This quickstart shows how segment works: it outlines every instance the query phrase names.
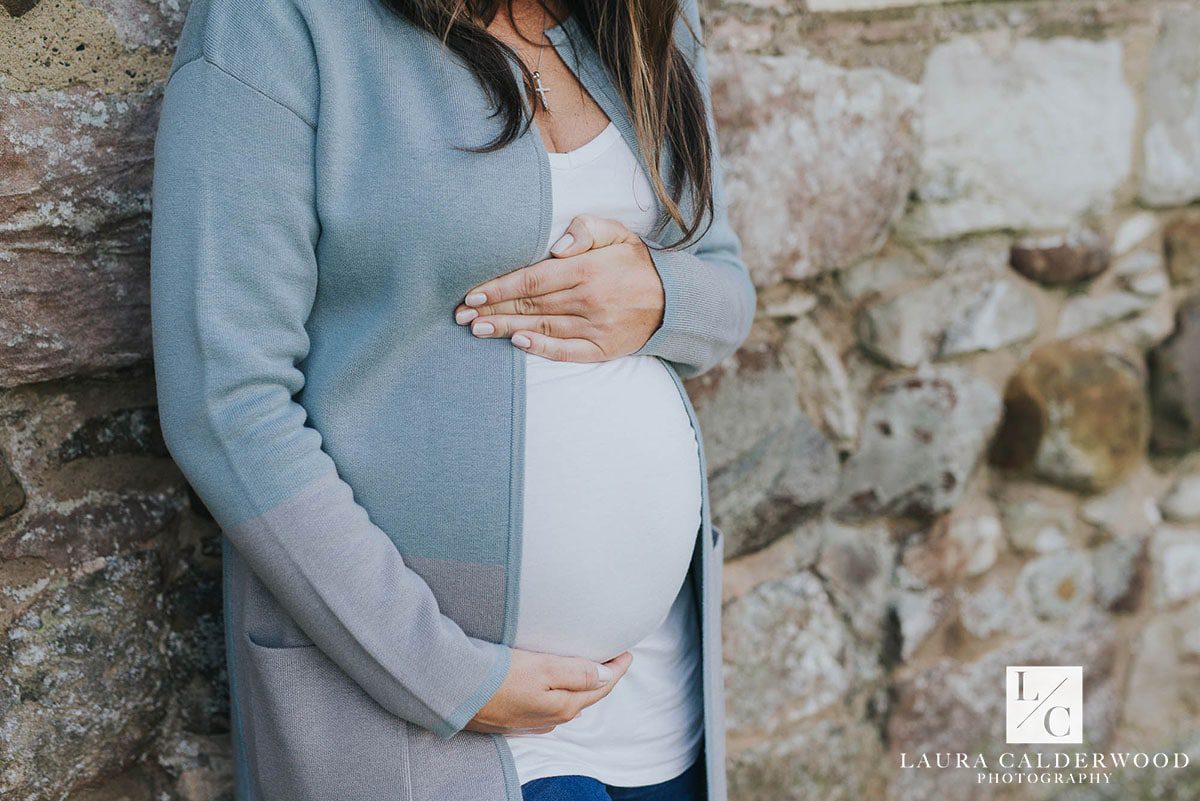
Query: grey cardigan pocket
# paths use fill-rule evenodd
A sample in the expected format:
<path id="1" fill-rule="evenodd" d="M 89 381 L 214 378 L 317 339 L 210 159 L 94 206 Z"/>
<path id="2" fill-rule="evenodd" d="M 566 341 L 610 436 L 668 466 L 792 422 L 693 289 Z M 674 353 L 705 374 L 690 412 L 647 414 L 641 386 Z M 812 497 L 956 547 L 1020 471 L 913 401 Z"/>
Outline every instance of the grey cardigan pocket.
<path id="1" fill-rule="evenodd" d="M 271 647 L 257 643 L 244 629 L 242 635 L 246 659 L 247 758 L 258 785 L 254 790 L 254 801 L 375 801 L 382 799 L 410 801 L 411 787 L 407 723 L 386 711 L 315 645 Z"/>

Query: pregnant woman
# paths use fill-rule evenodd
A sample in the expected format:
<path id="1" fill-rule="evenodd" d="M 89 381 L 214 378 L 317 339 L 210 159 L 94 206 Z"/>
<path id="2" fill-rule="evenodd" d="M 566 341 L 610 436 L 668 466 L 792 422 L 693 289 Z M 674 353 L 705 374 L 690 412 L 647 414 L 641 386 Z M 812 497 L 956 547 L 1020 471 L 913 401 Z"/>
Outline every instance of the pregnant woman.
<path id="1" fill-rule="evenodd" d="M 756 298 L 724 211 L 695 0 L 510 0 L 193 0 L 164 93 L 154 175 L 151 277 L 154 350 L 163 435 L 182 472 L 223 531 L 225 627 L 237 801 L 622 801 L 726 801 L 719 624 L 721 536 L 711 524 L 702 442 L 681 379 L 699 375 L 733 352 L 748 333 Z"/>

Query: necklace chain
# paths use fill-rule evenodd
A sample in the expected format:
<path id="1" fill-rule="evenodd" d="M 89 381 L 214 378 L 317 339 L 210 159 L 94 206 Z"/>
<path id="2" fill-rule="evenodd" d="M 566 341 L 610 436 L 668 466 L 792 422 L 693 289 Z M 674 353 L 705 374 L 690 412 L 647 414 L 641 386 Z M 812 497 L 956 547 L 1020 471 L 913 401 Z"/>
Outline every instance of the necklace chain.
<path id="1" fill-rule="evenodd" d="M 540 100 L 543 110 L 549 113 L 550 111 L 546 96 L 551 90 L 547 87 L 543 83 L 540 71 L 540 66 L 544 44 L 539 43 L 537 58 L 534 69 L 531 74 L 534 84 L 534 90 Z M 543 15 L 540 30 L 540 39 L 546 39 L 545 28 L 547 17 L 547 8 L 543 2 Z"/>

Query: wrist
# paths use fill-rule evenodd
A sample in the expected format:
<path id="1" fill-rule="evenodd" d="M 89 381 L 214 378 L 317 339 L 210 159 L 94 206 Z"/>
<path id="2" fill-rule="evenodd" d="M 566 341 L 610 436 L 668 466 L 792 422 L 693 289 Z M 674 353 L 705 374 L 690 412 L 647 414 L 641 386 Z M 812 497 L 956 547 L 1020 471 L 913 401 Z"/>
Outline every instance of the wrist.
<path id="1" fill-rule="evenodd" d="M 642 263 L 648 275 L 653 277 L 646 281 L 651 288 L 647 290 L 648 296 L 652 299 L 648 308 L 649 329 L 646 334 L 646 342 L 656 332 L 660 329 L 664 321 L 666 306 L 666 288 L 653 256 L 649 245 L 645 239 L 640 236 L 636 238 L 641 257 Z"/>

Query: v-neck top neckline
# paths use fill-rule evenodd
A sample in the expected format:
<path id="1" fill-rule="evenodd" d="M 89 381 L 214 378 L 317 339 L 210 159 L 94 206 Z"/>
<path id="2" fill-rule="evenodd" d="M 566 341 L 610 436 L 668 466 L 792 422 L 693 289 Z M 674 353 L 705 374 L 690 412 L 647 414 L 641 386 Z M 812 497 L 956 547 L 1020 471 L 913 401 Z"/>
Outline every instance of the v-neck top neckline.
<path id="1" fill-rule="evenodd" d="M 603 130 L 587 142 L 573 150 L 562 152 L 547 151 L 551 168 L 560 169 L 575 167 L 588 163 L 599 157 L 620 139 L 620 131 L 613 122 L 609 121 Z"/>

